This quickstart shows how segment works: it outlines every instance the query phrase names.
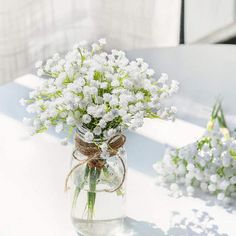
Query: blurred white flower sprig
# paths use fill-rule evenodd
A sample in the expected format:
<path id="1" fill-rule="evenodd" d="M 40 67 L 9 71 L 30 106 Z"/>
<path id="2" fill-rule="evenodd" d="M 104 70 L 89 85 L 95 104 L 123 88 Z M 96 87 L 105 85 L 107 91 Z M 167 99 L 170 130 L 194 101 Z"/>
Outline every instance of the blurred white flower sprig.
<path id="1" fill-rule="evenodd" d="M 216 195 L 217 199 L 226 203 L 230 203 L 234 197 L 236 199 L 236 139 L 233 134 L 228 128 L 224 116 L 223 110 L 220 102 L 217 102 L 213 108 L 210 120 L 207 125 L 206 133 L 196 142 L 178 149 L 168 148 L 165 153 L 162 161 L 158 162 L 153 166 L 157 173 L 157 182 L 162 185 L 169 186 L 172 194 L 178 196 L 183 195 L 180 186 L 185 186 L 185 189 L 189 195 L 193 195 L 197 188 L 205 192 Z"/>
<path id="2" fill-rule="evenodd" d="M 106 43 L 106 39 L 100 39 L 97 43 L 93 43 L 90 47 L 85 41 L 80 42 L 74 46 L 72 50 L 62 57 L 58 53 L 44 63 L 40 61 L 35 64 L 38 70 L 38 76 L 42 76 L 43 84 L 29 94 L 29 99 L 21 99 L 21 104 L 27 106 L 27 111 L 34 114 L 34 118 L 24 118 L 24 122 L 32 127 L 32 134 L 38 133 L 46 131 L 50 127 L 55 127 L 56 132 L 64 132 L 68 134 L 64 144 L 76 128 L 81 127 L 86 130 L 85 136 L 85 141 L 90 142 L 94 142 L 94 140 L 106 140 L 120 132 L 128 128 L 135 129 L 143 125 L 143 119 L 146 117 L 150 118 L 173 119 L 176 112 L 176 107 L 166 107 L 162 100 L 178 91 L 178 82 L 174 81 L 168 82 L 168 75 L 163 73 L 159 79 L 154 78 L 154 71 L 140 58 L 130 62 L 123 51 L 113 50 L 109 53 L 104 51 L 103 48 Z"/>

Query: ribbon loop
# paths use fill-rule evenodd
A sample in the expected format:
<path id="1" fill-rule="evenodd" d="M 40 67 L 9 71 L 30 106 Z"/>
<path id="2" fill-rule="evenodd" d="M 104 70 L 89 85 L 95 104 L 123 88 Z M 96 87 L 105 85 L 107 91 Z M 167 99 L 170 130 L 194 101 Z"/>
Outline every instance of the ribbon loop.
<path id="1" fill-rule="evenodd" d="M 100 148 L 96 144 L 92 143 L 88 143 L 84 141 L 77 136 L 75 138 L 75 147 L 76 147 L 72 154 L 73 158 L 78 162 L 69 172 L 66 178 L 65 185 L 65 191 L 69 190 L 68 183 L 70 178 L 74 171 L 84 164 L 88 164 L 91 167 L 101 168 L 100 169 L 104 166 L 105 162 L 101 157 L 100 158 L 102 152 Z M 120 134 L 112 137 L 108 142 L 108 152 L 110 156 L 114 156 L 118 158 L 122 165 L 123 170 L 123 174 L 122 179 L 118 185 L 113 189 L 108 189 L 96 190 L 96 192 L 114 192 L 118 190 L 123 185 L 126 175 L 126 169 L 125 164 L 122 158 L 118 153 L 119 148 L 123 147 L 126 141 L 126 137 L 124 135 Z M 76 152 L 83 154 L 86 158 L 82 160 L 78 159 Z"/>

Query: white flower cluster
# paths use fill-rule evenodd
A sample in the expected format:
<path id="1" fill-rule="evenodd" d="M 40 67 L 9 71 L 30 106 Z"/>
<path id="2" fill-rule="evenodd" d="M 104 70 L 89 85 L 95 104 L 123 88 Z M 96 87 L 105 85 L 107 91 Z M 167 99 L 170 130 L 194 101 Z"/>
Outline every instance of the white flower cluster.
<path id="1" fill-rule="evenodd" d="M 128 128 L 135 129 L 143 125 L 143 120 L 145 117 L 152 118 L 173 119 L 176 107 L 166 107 L 163 103 L 163 99 L 172 95 L 178 90 L 178 82 L 174 81 L 168 82 L 168 76 L 163 73 L 159 79 L 153 78 L 154 72 L 140 57 L 134 61 L 129 61 L 123 51 L 113 50 L 110 53 L 104 52 L 103 47 L 106 43 L 106 39 L 100 39 L 98 43 L 95 43 L 90 46 L 84 41 L 77 44 L 62 58 L 58 53 L 44 63 L 40 61 L 35 64 L 38 69 L 38 76 L 48 77 L 43 79 L 42 85 L 30 93 L 27 100 L 21 99 L 21 104 L 27 106 L 27 112 L 35 114 L 34 118 L 26 118 L 23 120 L 33 128 L 33 133 L 45 132 L 49 127 L 53 126 L 58 133 L 62 131 L 72 133 L 75 128 L 82 127 L 86 129 L 85 140 L 92 143 L 95 139 L 105 140 L 115 135 L 116 133 Z"/>
<path id="2" fill-rule="evenodd" d="M 184 185 L 189 195 L 194 194 L 196 188 L 201 189 L 202 191 L 217 195 L 218 200 L 226 202 L 230 202 L 234 198 L 236 198 L 236 141 L 235 137 L 229 136 L 229 132 L 225 124 L 215 124 L 216 118 L 212 118 L 211 120 L 208 125 L 208 129 L 201 139 L 194 143 L 178 149 L 167 149 L 162 161 L 154 164 L 154 168 L 158 174 L 157 181 L 163 184 L 169 184 L 172 192 L 181 193 L 179 185 Z M 209 130 L 209 125 L 212 127 Z"/>

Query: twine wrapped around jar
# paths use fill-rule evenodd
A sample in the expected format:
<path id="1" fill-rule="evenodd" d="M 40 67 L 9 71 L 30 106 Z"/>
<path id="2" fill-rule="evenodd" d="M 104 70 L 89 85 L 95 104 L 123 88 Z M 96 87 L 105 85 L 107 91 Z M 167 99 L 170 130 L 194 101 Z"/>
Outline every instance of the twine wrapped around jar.
<path id="1" fill-rule="evenodd" d="M 83 140 L 77 135 L 76 134 L 75 141 L 75 147 L 76 147 L 72 154 L 74 159 L 79 162 L 71 169 L 66 178 L 65 185 L 65 190 L 66 192 L 69 188 L 68 183 L 71 176 L 74 171 L 82 165 L 84 164 L 88 164 L 91 168 L 97 168 L 102 169 L 102 168 L 106 162 L 101 158 L 101 154 L 102 152 L 101 148 L 94 143 L 88 143 Z M 107 189 L 97 190 L 97 192 L 114 192 L 118 190 L 123 184 L 125 179 L 126 173 L 126 169 L 125 164 L 122 158 L 118 153 L 119 148 L 123 147 L 126 141 L 126 137 L 122 134 L 119 134 L 114 136 L 107 142 L 108 146 L 108 150 L 109 156 L 114 156 L 120 160 L 123 168 L 123 174 L 121 182 L 113 189 Z M 76 155 L 76 152 L 83 154 L 86 158 L 82 160 L 78 159 Z"/>

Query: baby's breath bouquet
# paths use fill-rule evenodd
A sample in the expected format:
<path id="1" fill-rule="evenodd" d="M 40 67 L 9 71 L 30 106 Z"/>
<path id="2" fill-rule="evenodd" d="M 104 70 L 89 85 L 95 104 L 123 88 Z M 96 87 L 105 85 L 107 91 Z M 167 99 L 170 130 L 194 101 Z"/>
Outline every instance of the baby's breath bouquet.
<path id="1" fill-rule="evenodd" d="M 176 149 L 171 148 L 167 150 L 162 161 L 159 162 L 154 165 L 154 169 L 156 170 L 158 175 L 157 179 L 160 184 L 169 185 L 171 190 L 174 195 L 180 195 L 182 192 L 178 185 L 183 185 L 186 187 L 187 193 L 191 195 L 198 189 L 211 194 L 217 195 L 218 200 L 225 202 L 229 202 L 236 197 L 236 140 L 234 132 L 230 131 L 226 123 L 222 107 L 220 102 L 217 102 L 214 107 L 204 135 L 196 142 L 183 147 Z"/>
<path id="2" fill-rule="evenodd" d="M 62 143 L 66 143 L 72 134 L 76 133 L 76 148 L 72 155 L 77 163 L 69 173 L 67 180 L 70 176 L 74 176 L 75 191 L 74 195 L 73 206 L 76 206 L 77 199 L 83 189 L 87 189 L 87 200 L 84 209 L 88 220 L 93 220 L 95 215 L 99 213 L 94 208 L 99 189 L 99 185 L 107 183 L 116 182 L 114 188 L 117 195 L 122 196 L 124 179 L 117 180 L 116 170 L 109 162 L 111 156 L 118 156 L 122 164 L 123 178 L 125 174 L 124 159 L 125 153 L 123 145 L 125 141 L 123 133 L 128 128 L 133 130 L 142 126 L 145 118 L 173 119 L 176 111 L 175 107 L 168 107 L 163 103 L 164 99 L 175 93 L 178 89 L 178 83 L 174 81 L 168 82 L 167 74 L 161 74 L 159 79 L 154 78 L 154 71 L 140 58 L 130 62 L 123 51 L 113 50 L 109 53 L 104 51 L 103 47 L 106 43 L 105 39 L 101 39 L 90 46 L 84 41 L 77 44 L 62 58 L 58 53 L 44 63 L 40 61 L 35 64 L 38 69 L 38 76 L 42 77 L 42 84 L 29 94 L 29 99 L 20 102 L 27 107 L 27 111 L 34 114 L 33 118 L 25 118 L 24 121 L 32 127 L 32 134 L 46 131 L 49 127 L 54 127 L 57 133 L 62 132 L 67 135 Z M 114 191 L 104 190 L 107 194 Z M 78 158 L 81 153 L 84 158 Z"/>

